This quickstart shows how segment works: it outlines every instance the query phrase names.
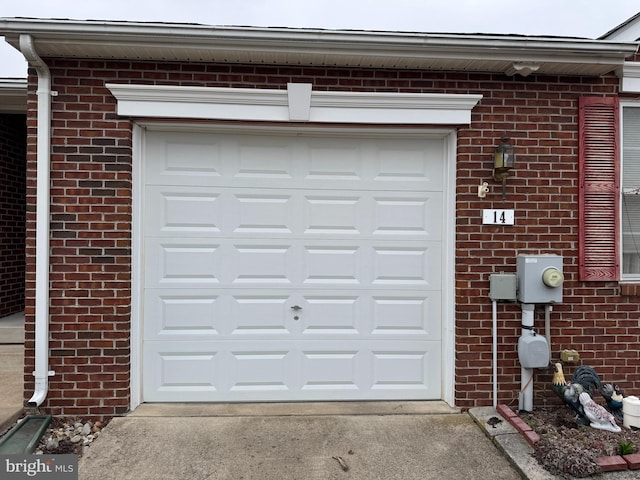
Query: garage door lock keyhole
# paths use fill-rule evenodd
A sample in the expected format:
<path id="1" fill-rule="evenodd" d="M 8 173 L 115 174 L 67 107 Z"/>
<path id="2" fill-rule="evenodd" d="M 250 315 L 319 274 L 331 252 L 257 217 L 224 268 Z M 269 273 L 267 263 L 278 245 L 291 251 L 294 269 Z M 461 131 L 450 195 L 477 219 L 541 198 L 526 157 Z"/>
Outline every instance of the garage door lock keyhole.
<path id="1" fill-rule="evenodd" d="M 303 308 L 297 305 L 295 305 L 291 307 L 292 310 L 297 313 L 299 311 Z M 299 320 L 299 316 L 297 314 L 292 318 L 295 320 Z"/>

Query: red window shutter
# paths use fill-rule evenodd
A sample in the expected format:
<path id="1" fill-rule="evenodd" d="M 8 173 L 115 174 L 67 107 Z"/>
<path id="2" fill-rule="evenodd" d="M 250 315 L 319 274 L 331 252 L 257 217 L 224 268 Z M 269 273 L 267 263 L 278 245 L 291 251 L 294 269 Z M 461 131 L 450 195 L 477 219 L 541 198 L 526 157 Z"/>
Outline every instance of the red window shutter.
<path id="1" fill-rule="evenodd" d="M 619 281 L 619 230 L 620 226 L 619 211 L 619 102 L 617 97 L 580 97 L 579 102 L 579 272 L 581 281 Z"/>

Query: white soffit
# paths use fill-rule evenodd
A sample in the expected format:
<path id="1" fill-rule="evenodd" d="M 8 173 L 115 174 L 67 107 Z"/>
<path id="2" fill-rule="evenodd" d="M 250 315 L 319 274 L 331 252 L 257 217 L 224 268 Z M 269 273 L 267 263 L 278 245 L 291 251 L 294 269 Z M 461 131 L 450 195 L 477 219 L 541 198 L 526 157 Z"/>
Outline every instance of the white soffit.
<path id="1" fill-rule="evenodd" d="M 454 125 L 469 124 L 471 120 L 471 111 L 483 95 L 455 94 L 424 94 L 369 92 L 338 92 L 312 91 L 311 84 L 288 84 L 288 90 L 147 85 L 113 84 L 106 85 L 117 100 L 117 111 L 119 115 L 137 117 L 283 122 L 304 121 L 324 123 Z"/>
<path id="2" fill-rule="evenodd" d="M 25 114 L 27 109 L 27 79 L 0 78 L 0 113 Z"/>
<path id="3" fill-rule="evenodd" d="M 628 93 L 640 93 L 640 62 L 625 62 L 621 70 L 621 92 Z"/>

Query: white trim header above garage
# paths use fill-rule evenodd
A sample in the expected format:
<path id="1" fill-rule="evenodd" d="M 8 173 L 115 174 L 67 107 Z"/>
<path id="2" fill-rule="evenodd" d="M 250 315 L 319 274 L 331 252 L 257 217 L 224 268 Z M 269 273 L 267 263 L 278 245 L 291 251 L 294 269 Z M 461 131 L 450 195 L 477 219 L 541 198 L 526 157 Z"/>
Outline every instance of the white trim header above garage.
<path id="1" fill-rule="evenodd" d="M 310 83 L 289 83 L 286 90 L 148 85 L 112 84 L 106 85 L 117 100 L 117 111 L 119 115 L 155 118 L 171 118 L 288 122 L 390 124 L 457 125 L 471 123 L 471 111 L 480 100 L 483 95 L 457 94 L 422 94 L 366 92 L 337 92 L 313 91 Z"/>

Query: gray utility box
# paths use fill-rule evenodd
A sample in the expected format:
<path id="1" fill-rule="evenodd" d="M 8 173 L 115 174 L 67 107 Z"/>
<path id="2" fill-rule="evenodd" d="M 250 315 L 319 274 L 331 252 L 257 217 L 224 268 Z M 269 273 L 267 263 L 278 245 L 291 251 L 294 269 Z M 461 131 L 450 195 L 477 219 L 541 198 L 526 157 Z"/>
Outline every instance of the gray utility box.
<path id="1" fill-rule="evenodd" d="M 544 336 L 532 333 L 523 333 L 519 339 L 518 344 L 518 356 L 522 367 L 527 368 L 543 368 L 549 366 L 550 356 L 548 342 Z"/>
<path id="2" fill-rule="evenodd" d="M 499 274 L 490 274 L 490 290 L 489 297 L 495 301 L 516 301 L 517 297 L 516 293 L 517 291 L 517 279 L 516 275 L 512 274 L 499 273 Z"/>
<path id="3" fill-rule="evenodd" d="M 562 271 L 563 267 L 563 257 L 553 254 L 537 255 L 519 254 L 517 258 L 518 299 L 521 303 L 532 304 L 545 304 L 558 303 L 562 302 L 562 285 L 564 278 Z"/>

